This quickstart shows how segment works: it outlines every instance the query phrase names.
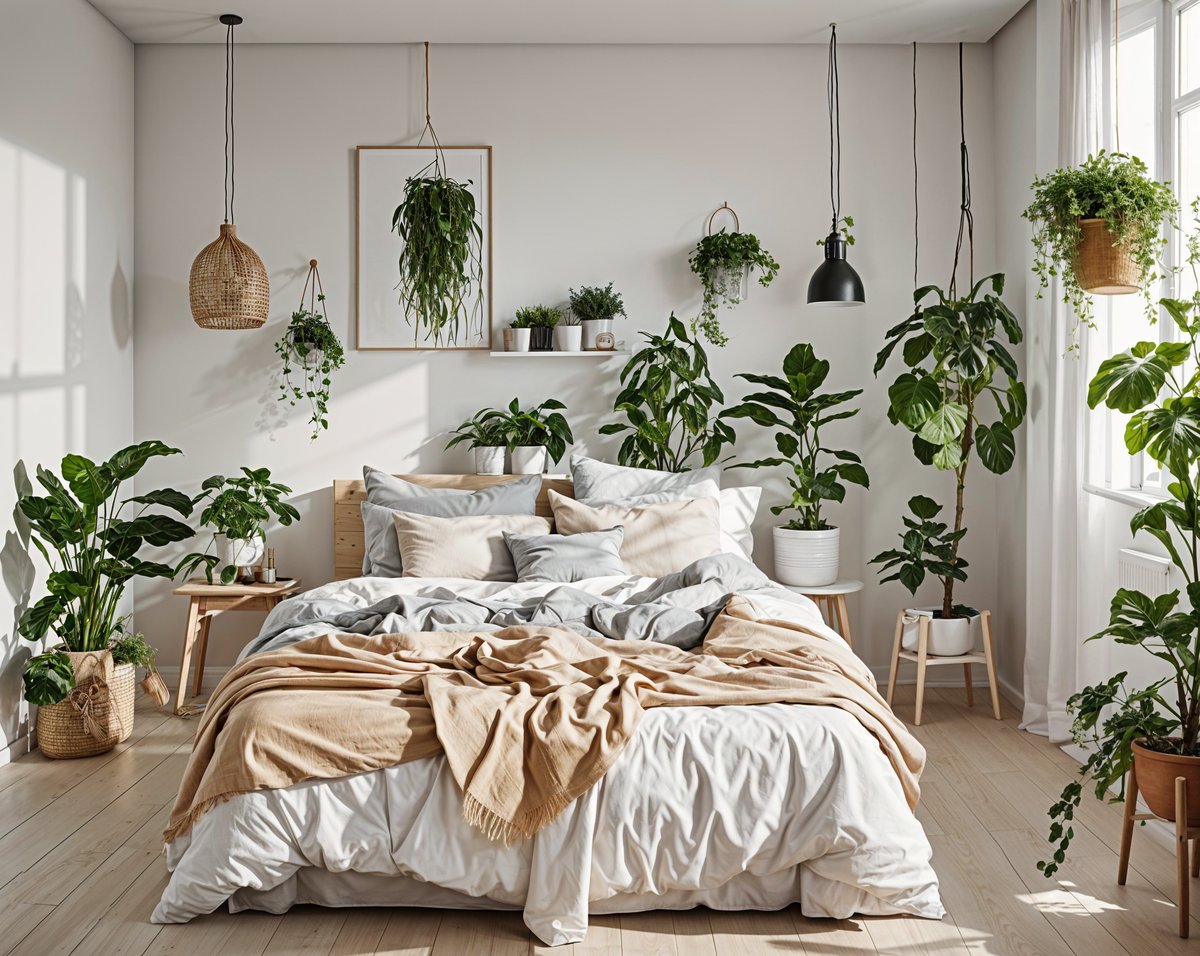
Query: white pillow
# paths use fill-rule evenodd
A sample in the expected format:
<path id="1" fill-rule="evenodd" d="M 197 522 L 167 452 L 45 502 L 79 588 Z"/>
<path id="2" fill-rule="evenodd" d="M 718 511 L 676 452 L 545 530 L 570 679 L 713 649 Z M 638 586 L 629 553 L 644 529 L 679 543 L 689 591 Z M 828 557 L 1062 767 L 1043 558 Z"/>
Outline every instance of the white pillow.
<path id="1" fill-rule="evenodd" d="M 577 500 L 592 498 L 614 499 L 656 493 L 689 491 L 698 484 L 709 481 L 720 487 L 720 467 L 715 465 L 686 472 L 676 473 L 615 465 L 572 453 L 571 466 L 574 494 Z"/>

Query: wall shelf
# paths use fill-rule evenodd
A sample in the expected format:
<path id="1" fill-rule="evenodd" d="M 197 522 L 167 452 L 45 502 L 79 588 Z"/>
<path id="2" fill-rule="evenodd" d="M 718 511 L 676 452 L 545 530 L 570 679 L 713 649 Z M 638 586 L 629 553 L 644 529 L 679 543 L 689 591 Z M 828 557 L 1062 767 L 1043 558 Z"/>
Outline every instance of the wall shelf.
<path id="1" fill-rule="evenodd" d="M 628 357 L 631 353 L 627 350 L 602 351 L 598 350 L 564 351 L 505 351 L 501 350 L 489 352 L 491 357 L 512 358 L 535 358 L 539 359 L 560 358 L 582 358 L 603 359 L 615 357 Z"/>

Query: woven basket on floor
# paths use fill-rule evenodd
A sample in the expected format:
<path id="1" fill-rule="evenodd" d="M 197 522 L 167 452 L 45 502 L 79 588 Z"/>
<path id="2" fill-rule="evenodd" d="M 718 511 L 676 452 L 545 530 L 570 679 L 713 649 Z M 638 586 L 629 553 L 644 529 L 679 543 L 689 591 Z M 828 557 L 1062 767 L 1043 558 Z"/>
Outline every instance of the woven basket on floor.
<path id="1" fill-rule="evenodd" d="M 259 328 L 267 321 L 269 309 L 269 278 L 261 260 L 251 247 L 238 240 L 234 224 L 221 224 L 219 238 L 201 250 L 193 262 L 189 283 L 190 306 L 195 323 L 203 328 L 227 330 Z"/>
<path id="2" fill-rule="evenodd" d="M 1114 237 L 1103 218 L 1080 219 L 1082 235 L 1073 264 L 1074 272 L 1080 288 L 1087 292 L 1103 295 L 1114 295 L 1135 293 L 1139 290 L 1140 268 L 1127 249 L 1127 241 L 1114 245 Z"/>
<path id="3" fill-rule="evenodd" d="M 130 736 L 133 728 L 136 685 L 135 667 L 131 664 L 114 665 L 110 651 L 68 652 L 75 675 L 75 688 L 65 701 L 38 708 L 37 721 L 38 746 L 45 755 L 52 758 L 84 757 L 106 752 Z"/>

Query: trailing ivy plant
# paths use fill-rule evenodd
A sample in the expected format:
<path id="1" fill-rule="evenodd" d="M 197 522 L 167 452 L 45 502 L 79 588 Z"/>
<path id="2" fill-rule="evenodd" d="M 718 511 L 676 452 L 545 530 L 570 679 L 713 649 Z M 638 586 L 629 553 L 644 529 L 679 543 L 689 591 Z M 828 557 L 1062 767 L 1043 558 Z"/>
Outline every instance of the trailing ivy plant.
<path id="1" fill-rule="evenodd" d="M 729 342 L 716 314 L 721 306 L 731 308 L 740 305 L 742 278 L 750 270 L 757 270 L 759 284 L 767 288 L 778 274 L 779 264 L 753 234 L 738 231 L 730 233 L 722 229 L 701 239 L 689 258 L 690 269 L 699 277 L 704 292 L 700 316 L 692 321 L 692 332 L 700 331 L 709 343 L 721 347 Z"/>
<path id="2" fill-rule="evenodd" d="M 962 568 L 957 554 L 962 540 L 966 478 L 973 451 L 985 468 L 998 475 L 1009 471 L 1015 459 L 1014 431 L 1025 419 L 1027 400 L 1015 361 L 1000 337 L 1015 345 L 1023 339 L 1019 323 L 1001 299 L 1005 276 L 995 273 L 976 282 L 965 297 L 958 297 L 952 282 L 949 293 L 930 284 L 914 292 L 915 313 L 889 330 L 873 369 L 877 376 L 899 345 L 906 368 L 889 387 L 889 421 L 913 431 L 913 450 L 919 462 L 956 475 L 956 497 L 949 566 Z M 942 618 L 958 616 L 953 598 L 955 583 L 965 579 L 947 570 L 937 576 L 943 580 Z M 873 561 L 886 563 L 891 557 L 886 551 Z M 990 422 L 984 417 L 987 404 L 994 411 Z"/>
<path id="3" fill-rule="evenodd" d="M 736 376 L 768 389 L 746 395 L 741 403 L 722 412 L 721 418 L 746 418 L 763 427 L 776 428 L 775 441 L 779 456 L 736 464 L 733 468 L 788 468 L 792 498 L 789 504 L 772 506 L 771 510 L 776 516 L 793 509 L 798 514 L 782 527 L 792 530 L 816 531 L 830 528 L 822 513 L 823 502 L 841 502 L 845 496 L 845 482 L 869 488 L 869 478 L 859 456 L 853 452 L 824 447 L 820 429 L 829 423 L 858 415 L 859 409 L 843 407 L 862 393 L 861 389 L 830 393 L 818 393 L 830 370 L 829 362 L 816 357 L 811 344 L 803 343 L 794 346 L 784 358 L 783 376 L 740 373 Z M 835 461 L 824 463 L 826 456 Z"/>
<path id="4" fill-rule="evenodd" d="M 1080 219 L 1103 218 L 1115 245 L 1122 245 L 1137 264 L 1148 317 L 1154 322 L 1158 311 L 1153 299 L 1154 284 L 1161 278 L 1159 260 L 1165 244 L 1164 226 L 1178 225 L 1178 203 L 1169 185 L 1152 179 L 1144 162 L 1135 156 L 1102 150 L 1078 166 L 1060 169 L 1033 180 L 1033 200 L 1021 215 L 1033 224 L 1034 270 L 1040 284 L 1038 297 L 1056 276 L 1062 286 L 1062 301 L 1073 309 L 1080 323 L 1094 329 L 1092 297 L 1080 287 L 1073 268 L 1082 234 Z"/>
<path id="5" fill-rule="evenodd" d="M 313 428 L 311 439 L 315 441 L 322 429 L 328 429 L 328 405 L 332 372 L 341 367 L 345 361 L 343 346 L 324 315 L 303 307 L 293 313 L 287 330 L 275 344 L 275 349 L 283 364 L 279 401 L 288 401 L 292 408 L 305 399 L 310 403 L 311 415 L 309 421 Z M 317 302 L 323 303 L 326 296 L 322 293 L 317 296 Z"/>
<path id="6" fill-rule="evenodd" d="M 722 392 L 710 375 L 707 356 L 698 340 L 690 337 L 684 324 L 672 313 L 665 335 L 642 334 L 648 344 L 632 356 L 620 374 L 622 389 L 615 400 L 614 411 L 625 415 L 627 422 L 610 422 L 600 427 L 601 435 L 624 434 L 617 458 L 621 465 L 676 472 L 687 471 L 697 454 L 705 467 L 717 461 L 723 447 L 736 441 L 736 431 L 716 413 L 725 400 Z"/>

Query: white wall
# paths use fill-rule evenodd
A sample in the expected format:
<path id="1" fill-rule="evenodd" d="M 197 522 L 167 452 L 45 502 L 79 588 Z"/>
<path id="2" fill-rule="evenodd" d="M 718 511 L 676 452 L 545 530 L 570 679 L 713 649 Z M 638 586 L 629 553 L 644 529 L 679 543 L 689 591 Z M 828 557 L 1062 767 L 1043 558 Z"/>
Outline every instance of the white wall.
<path id="1" fill-rule="evenodd" d="M 886 387 L 897 368 L 875 381 L 870 368 L 884 332 L 912 309 L 910 48 L 845 46 L 841 51 L 844 209 L 859 221 L 852 261 L 867 283 L 869 306 L 852 312 L 808 309 L 803 298 L 828 222 L 824 47 L 668 47 L 442 46 L 433 48 L 433 118 L 443 142 L 494 145 L 494 273 L 497 328 L 521 304 L 561 301 L 568 286 L 615 281 L 631 314 L 620 335 L 662 327 L 670 310 L 693 315 L 700 297 L 685 260 L 711 210 L 727 199 L 784 266 L 773 287 L 759 289 L 726 321 L 734 341 L 712 355 L 717 378 L 732 398 L 743 393 L 733 372 L 774 369 L 789 346 L 808 339 L 833 365 L 833 387 L 865 386 L 864 413 L 829 438 L 862 450 L 875 483 L 869 494 L 853 489 L 835 517 L 844 529 L 844 575 L 874 580 L 864 561 L 893 542 L 907 497 L 923 491 L 950 503 L 951 482 L 914 462 L 908 436 L 885 420 Z M 330 481 L 356 475 L 365 461 L 395 471 L 466 470 L 467 455 L 442 452 L 443 432 L 482 405 L 555 396 L 567 401 L 576 433 L 592 452 L 611 453 L 615 445 L 597 440 L 596 427 L 610 417 L 618 369 L 589 361 L 525 363 L 473 354 L 354 352 L 335 380 L 330 432 L 311 445 L 302 418 L 274 405 L 275 341 L 299 297 L 308 259 L 319 258 L 333 328 L 354 346 L 354 145 L 413 143 L 423 119 L 417 46 L 244 46 L 238 49 L 238 227 L 272 274 L 273 304 L 269 326 L 254 332 L 210 332 L 193 326 L 185 287 L 192 257 L 216 235 L 222 207 L 222 50 L 218 45 L 137 47 L 137 435 L 164 439 L 186 450 L 186 458 L 155 463 L 146 481 L 194 490 L 207 474 L 263 464 L 293 487 L 304 518 L 298 527 L 272 533 L 282 570 L 316 584 L 331 577 Z M 921 47 L 921 281 L 947 282 L 958 215 L 957 50 L 952 46 Z M 999 604 L 996 482 L 977 468 L 968 489 L 970 583 L 959 593 L 968 602 L 996 608 L 1004 673 L 1020 673 L 1006 637 L 1022 605 L 1010 591 Z M 978 274 L 994 269 L 993 50 L 967 48 L 968 130 L 973 161 Z M 852 608 L 860 651 L 873 665 L 886 663 L 897 608 L 911 600 L 898 585 L 871 585 Z M 137 624 L 174 665 L 185 609 L 162 582 L 140 585 Z M 258 623 L 250 614 L 215 627 L 210 661 L 227 664 Z M 770 567 L 769 504 L 777 501 L 783 484 L 774 479 L 760 517 L 757 558 Z M 770 436 L 744 426 L 740 454 L 750 458 L 768 449 Z M 732 471 L 729 482 L 754 483 L 767 475 Z"/>
<path id="2" fill-rule="evenodd" d="M 30 560 L 15 515 L 14 471 L 24 462 L 31 476 L 39 462 L 58 470 L 59 459 L 69 450 L 104 457 L 133 438 L 132 278 L 133 274 L 133 45 L 84 0 L 41 0 L 6 5 L 0 39 L 0 218 L 0 451 L 5 471 L 0 478 L 0 570 L 0 750 L 28 734 L 28 712 L 21 696 L 21 669 L 33 649 L 15 633 L 15 625 L 45 567 Z"/>

